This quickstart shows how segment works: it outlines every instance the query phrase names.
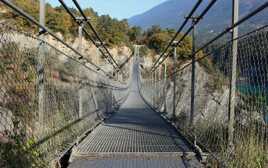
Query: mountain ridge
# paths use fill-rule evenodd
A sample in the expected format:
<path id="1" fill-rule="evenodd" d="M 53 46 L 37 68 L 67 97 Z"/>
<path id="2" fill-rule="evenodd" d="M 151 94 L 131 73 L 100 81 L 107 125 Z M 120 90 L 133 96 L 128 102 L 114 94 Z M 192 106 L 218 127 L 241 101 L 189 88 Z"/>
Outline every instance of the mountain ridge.
<path id="1" fill-rule="evenodd" d="M 143 13 L 134 16 L 128 19 L 129 24 L 132 26 L 138 26 L 145 30 L 149 28 L 154 25 L 158 25 L 163 28 L 170 28 L 177 29 L 183 21 L 185 16 L 187 16 L 190 11 L 196 2 L 195 0 L 168 0 L 158 5 Z M 211 9 L 203 20 L 200 22 L 201 28 L 206 30 L 209 29 L 215 31 L 218 29 L 223 29 L 231 24 L 232 7 L 232 1 L 218 1 Z M 265 2 L 265 0 L 244 0 L 240 2 L 240 17 L 244 16 Z M 252 20 L 255 25 L 251 24 L 247 24 L 247 26 L 252 27 L 258 27 L 263 24 L 264 20 L 268 20 L 263 17 L 268 17 L 268 14 L 263 14 L 258 18 L 253 18 Z M 197 11 L 198 15 L 204 9 L 209 2 L 209 0 L 205 0 L 202 4 Z"/>

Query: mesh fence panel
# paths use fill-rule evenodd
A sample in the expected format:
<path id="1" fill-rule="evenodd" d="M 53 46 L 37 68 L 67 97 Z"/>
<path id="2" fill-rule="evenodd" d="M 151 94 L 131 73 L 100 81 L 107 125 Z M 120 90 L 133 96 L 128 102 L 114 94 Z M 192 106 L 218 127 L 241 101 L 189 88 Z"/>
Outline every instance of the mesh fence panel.
<path id="1" fill-rule="evenodd" d="M 183 63 L 178 63 L 177 69 L 179 70 L 176 74 L 176 98 L 175 102 L 176 108 L 176 117 L 174 121 L 180 130 L 192 140 L 196 140 L 198 145 L 209 152 L 215 157 L 217 161 L 210 160 L 211 166 L 240 167 L 244 167 L 248 168 L 255 167 L 263 167 L 267 166 L 267 148 L 268 144 L 267 133 L 267 119 L 268 115 L 267 108 L 267 87 L 268 82 L 267 78 L 268 32 L 267 28 L 263 28 L 238 39 L 238 59 L 236 93 L 234 148 L 232 152 L 228 150 L 228 133 L 230 80 L 232 52 L 232 43 L 230 42 L 216 49 L 206 51 L 210 54 L 205 58 L 199 60 L 196 64 L 195 102 L 193 126 L 190 125 L 191 95 L 191 75 L 192 69 L 191 65 L 185 66 L 191 61 L 183 61 Z M 170 118 L 172 117 L 173 107 L 174 84 L 172 75 L 169 75 L 167 79 L 164 79 L 164 75 L 159 75 L 162 77 L 155 78 L 153 74 L 149 74 L 144 71 L 142 75 L 142 81 L 141 88 L 143 95 L 150 104 L 160 111 L 165 113 Z M 160 74 L 163 73 L 163 67 L 160 68 Z M 155 73 L 159 74 L 158 69 Z"/>
<path id="2" fill-rule="evenodd" d="M 19 165 L 22 167 L 47 167 L 49 163 L 74 143 L 76 139 L 89 129 L 93 128 L 104 119 L 122 102 L 127 93 L 127 89 L 119 83 L 110 79 L 102 73 L 92 70 L 90 66 L 86 66 L 75 60 L 78 56 L 69 51 L 68 56 L 61 52 L 51 45 L 31 36 L 11 28 L 7 26 L 1 25 L 0 30 L 0 117 L 0 167 L 15 167 Z M 41 54 L 43 57 L 43 68 L 39 66 L 39 59 Z"/>

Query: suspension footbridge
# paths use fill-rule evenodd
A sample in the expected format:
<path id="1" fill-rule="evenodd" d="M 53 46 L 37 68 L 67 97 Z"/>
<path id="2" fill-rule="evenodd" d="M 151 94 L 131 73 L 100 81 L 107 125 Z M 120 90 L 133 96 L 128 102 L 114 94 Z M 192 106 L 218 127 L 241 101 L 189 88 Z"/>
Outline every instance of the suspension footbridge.
<path id="1" fill-rule="evenodd" d="M 260 14 L 264 13 L 268 6 L 268 2 L 264 2 L 245 15 L 239 16 L 239 0 L 232 0 L 232 15 L 229 26 L 204 43 L 196 45 L 196 29 L 215 6 L 218 0 L 212 0 L 206 3 L 200 0 L 195 3 L 182 24 L 166 46 L 160 55 L 155 55 L 149 65 L 140 45 L 134 45 L 132 54 L 125 57 L 123 61 L 118 59 L 105 44 L 99 33 L 84 12 L 77 0 L 72 1 L 77 10 L 68 7 L 64 0 L 59 0 L 61 7 L 77 26 L 79 43 L 76 48 L 45 26 L 45 0 L 40 0 L 40 17 L 38 21 L 10 0 L 0 0 L 2 6 L 40 29 L 38 35 L 30 31 L 25 32 L 5 21 L 0 23 L 0 159 L 0 167 L 40 167 L 99 168 L 151 168 L 164 167 L 173 168 L 225 167 L 266 168 L 268 160 L 268 132 L 267 127 L 268 105 L 268 48 L 268 26 L 264 24 L 240 36 L 239 26 Z M 89 58 L 82 51 L 83 34 L 98 52 L 94 56 L 95 60 Z M 186 55 L 179 51 L 187 37 L 191 37 L 191 55 Z M 225 43 L 216 43 L 225 39 Z"/>

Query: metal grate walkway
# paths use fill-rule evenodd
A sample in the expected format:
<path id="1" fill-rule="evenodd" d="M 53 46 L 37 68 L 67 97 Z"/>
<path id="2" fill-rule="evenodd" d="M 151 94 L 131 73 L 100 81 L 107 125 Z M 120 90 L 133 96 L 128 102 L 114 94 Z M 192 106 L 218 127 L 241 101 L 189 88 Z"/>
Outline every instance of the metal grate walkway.
<path id="1" fill-rule="evenodd" d="M 138 64 L 134 65 L 132 79 L 133 79 L 130 94 L 119 112 L 99 126 L 75 148 L 72 154 L 70 168 L 87 168 L 91 167 L 96 168 L 137 168 L 150 167 L 154 168 L 161 167 L 200 167 L 200 165 L 191 149 L 187 145 L 172 126 L 166 123 L 162 117 L 148 107 L 141 97 L 138 90 Z"/>

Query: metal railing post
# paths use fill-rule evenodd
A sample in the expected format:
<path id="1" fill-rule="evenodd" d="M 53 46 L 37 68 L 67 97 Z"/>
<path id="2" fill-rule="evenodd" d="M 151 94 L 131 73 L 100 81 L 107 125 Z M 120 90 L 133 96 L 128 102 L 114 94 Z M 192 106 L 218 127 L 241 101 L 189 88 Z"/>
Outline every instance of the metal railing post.
<path id="1" fill-rule="evenodd" d="M 238 47 L 238 43 L 237 39 L 238 35 L 238 26 L 237 26 L 232 29 L 232 41 L 233 39 L 232 46 L 231 72 L 230 77 L 231 77 L 230 84 L 229 103 L 229 108 L 228 121 L 229 119 L 228 128 L 228 147 L 231 152 L 233 151 L 234 145 L 234 126 L 235 118 L 234 120 L 235 114 L 235 107 L 236 101 L 235 103 L 236 91 L 236 85 L 237 67 L 237 63 Z M 232 25 L 233 25 L 238 22 L 239 18 L 239 0 L 233 0 L 232 15 Z"/>
<path id="2" fill-rule="evenodd" d="M 81 17 L 77 17 L 76 20 L 78 24 L 79 22 L 78 32 L 78 36 L 79 40 L 77 49 L 81 54 L 83 49 L 82 43 L 83 44 L 82 42 L 83 38 L 83 31 L 85 24 L 89 19 L 90 21 L 90 18 L 89 17 L 85 19 L 86 18 Z M 78 90 L 79 98 L 79 112 L 78 116 L 80 119 L 83 115 L 83 100 L 84 90 L 83 81 L 80 81 L 79 92 Z M 84 69 L 78 68 L 78 69 L 78 73 L 80 78 L 83 79 L 81 78 L 83 70 Z M 81 67 L 80 65 L 79 67 Z"/>
<path id="3" fill-rule="evenodd" d="M 80 119 L 83 115 L 83 93 L 84 95 L 83 91 L 84 93 L 83 86 L 83 81 L 80 81 L 79 92 L 78 90 L 79 94 L 78 92 L 79 96 L 79 117 Z M 83 33 L 84 21 L 81 20 L 81 23 L 78 29 L 78 37 L 79 35 L 78 39 L 79 37 L 78 50 L 81 54 L 82 52 L 82 41 Z M 82 72 L 81 74 L 82 70 L 83 69 L 79 68 L 79 72 L 78 72 L 81 79 Z"/>
<path id="4" fill-rule="evenodd" d="M 163 89 L 160 88 L 160 84 L 163 84 L 159 82 L 163 80 L 161 79 L 162 75 L 162 67 L 159 68 L 158 77 L 158 86 L 159 84 L 158 88 L 159 86 L 158 95 L 159 99 L 161 99 L 161 94 L 162 94 L 161 90 Z M 162 104 L 162 101 L 161 102 Z"/>
<path id="5" fill-rule="evenodd" d="M 153 88 L 154 103 L 154 107 L 155 107 L 157 103 L 156 102 L 157 98 L 156 100 L 156 70 L 153 74 L 153 86 L 154 90 Z"/>
<path id="6" fill-rule="evenodd" d="M 155 71 L 154 74 L 154 91 L 155 95 L 154 93 L 155 101 L 155 105 L 154 105 L 156 108 L 157 104 L 157 100 L 158 102 L 157 95 L 158 95 L 157 92 L 157 71 Z"/>
<path id="7" fill-rule="evenodd" d="M 165 61 L 164 66 L 164 110 L 166 113 L 167 109 L 167 102 L 166 98 L 167 94 L 167 66 Z"/>
<path id="8" fill-rule="evenodd" d="M 190 127 L 192 127 L 194 123 L 194 119 L 195 105 L 195 88 L 196 72 L 196 65 L 195 58 L 196 60 L 195 49 L 196 51 L 195 46 L 195 36 L 196 22 L 198 18 L 199 17 L 191 17 L 192 21 L 193 28 L 192 31 L 192 65 L 191 82 L 191 101 L 190 118 Z"/>
<path id="9" fill-rule="evenodd" d="M 38 112 L 39 128 L 41 129 L 41 133 L 44 127 L 44 122 L 45 104 L 45 83 L 44 85 L 45 79 L 45 71 L 44 67 L 45 61 L 44 44 L 42 40 L 39 44 L 38 59 L 37 71 L 38 85 Z M 45 0 L 40 0 L 39 19 L 40 24 L 44 26 L 45 26 Z M 43 36 L 44 31 L 41 27 L 39 31 L 40 39 L 44 39 L 44 34 Z"/>
<path id="10" fill-rule="evenodd" d="M 114 102 L 113 97 L 114 99 L 113 94 L 113 89 L 111 87 L 110 92 L 111 101 L 109 107 L 110 107 L 109 112 L 111 112 L 112 114 L 113 110 L 113 104 Z"/>
<path id="11" fill-rule="evenodd" d="M 150 86 L 151 84 L 150 88 L 151 92 L 150 93 L 151 95 L 152 105 L 154 105 L 154 98 L 153 93 L 154 89 L 153 80 L 154 82 L 154 77 L 153 73 L 149 74 L 151 75 L 151 79 Z"/>
<path id="12" fill-rule="evenodd" d="M 177 52 L 176 44 L 174 46 L 173 62 L 173 108 L 172 119 L 175 119 L 176 117 L 176 73 L 175 75 L 176 68 Z M 177 43 L 176 40 L 174 43 Z"/>
<path id="13" fill-rule="evenodd" d="M 91 92 L 93 100 L 95 107 L 96 111 L 97 110 L 99 109 L 98 104 L 98 102 L 95 94 L 95 90 L 91 87 Z"/>

